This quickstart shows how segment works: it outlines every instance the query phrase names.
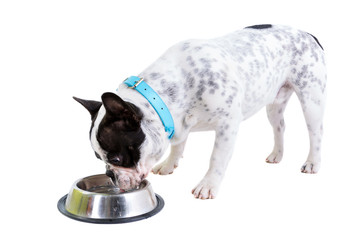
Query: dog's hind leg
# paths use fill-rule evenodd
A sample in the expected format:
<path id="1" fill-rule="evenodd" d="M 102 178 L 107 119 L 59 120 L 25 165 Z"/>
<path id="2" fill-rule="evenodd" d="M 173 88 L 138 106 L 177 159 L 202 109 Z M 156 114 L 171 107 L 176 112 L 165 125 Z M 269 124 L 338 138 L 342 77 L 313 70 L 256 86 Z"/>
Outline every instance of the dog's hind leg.
<path id="1" fill-rule="evenodd" d="M 302 99 L 302 107 L 306 122 L 308 131 L 309 132 L 310 148 L 309 154 L 307 160 L 303 165 L 300 172 L 307 173 L 316 173 L 319 171 L 321 162 L 321 148 L 323 129 L 323 119 L 325 100 L 323 96 L 317 95 L 316 97 L 306 100 Z"/>
<path id="2" fill-rule="evenodd" d="M 326 76 L 325 65 L 318 63 L 308 67 L 302 67 L 302 71 L 293 83 L 294 89 L 300 101 L 306 122 L 309 135 L 310 145 L 310 149 L 308 157 L 306 161 L 301 168 L 301 172 L 306 173 L 316 173 L 319 171 L 321 162 L 321 148 L 323 129 L 323 119 L 326 97 Z"/>

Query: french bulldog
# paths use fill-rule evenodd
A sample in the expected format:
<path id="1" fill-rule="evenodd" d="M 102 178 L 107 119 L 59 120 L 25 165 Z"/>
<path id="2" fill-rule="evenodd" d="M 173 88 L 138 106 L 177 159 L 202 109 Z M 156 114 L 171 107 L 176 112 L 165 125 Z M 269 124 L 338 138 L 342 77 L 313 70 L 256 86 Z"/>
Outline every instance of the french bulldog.
<path id="1" fill-rule="evenodd" d="M 107 175 L 124 190 L 136 188 L 150 172 L 163 175 L 171 174 L 178 165 L 189 133 L 195 131 L 215 131 L 216 135 L 209 168 L 203 179 L 192 191 L 196 198 L 205 199 L 215 198 L 232 154 L 240 122 L 248 118 L 266 106 L 267 115 L 274 132 L 274 149 L 266 159 L 267 163 L 280 163 L 283 155 L 283 138 L 285 127 L 283 114 L 289 99 L 294 92 L 300 101 L 307 125 L 310 141 L 310 151 L 307 159 L 300 169 L 304 173 L 316 173 L 320 170 L 321 156 L 321 145 L 323 129 L 323 118 L 326 96 L 326 73 L 324 51 L 317 38 L 310 34 L 290 27 L 266 24 L 251 26 L 221 37 L 207 40 L 195 39 L 180 42 L 171 47 L 157 60 L 137 76 L 154 90 L 166 105 L 174 123 L 174 135 L 170 138 L 157 111 L 142 94 L 122 82 L 115 93 L 108 92 L 103 94 L 100 101 L 85 100 L 73 97 L 90 112 L 92 122 L 90 130 L 90 141 L 96 156 L 106 163 Z M 170 144 L 172 149 L 169 155 L 162 163 L 156 165 Z"/>

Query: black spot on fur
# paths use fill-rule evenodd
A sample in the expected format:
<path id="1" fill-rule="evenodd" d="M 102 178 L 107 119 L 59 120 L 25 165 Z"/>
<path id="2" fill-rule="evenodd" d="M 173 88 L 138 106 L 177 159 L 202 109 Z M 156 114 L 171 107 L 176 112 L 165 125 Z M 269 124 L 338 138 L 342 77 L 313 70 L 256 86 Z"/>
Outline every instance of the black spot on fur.
<path id="1" fill-rule="evenodd" d="M 198 85 L 198 89 L 196 93 L 196 98 L 200 101 L 202 100 L 202 96 L 203 94 L 206 90 L 206 88 L 204 84 L 205 84 L 204 80 L 200 80 L 200 84 Z"/>
<path id="2" fill-rule="evenodd" d="M 178 91 L 179 91 L 176 83 L 172 82 L 168 82 L 164 81 L 162 85 L 164 89 L 158 92 L 160 96 L 167 96 L 171 102 L 175 102 L 177 101 Z"/>
<path id="3" fill-rule="evenodd" d="M 186 42 L 184 43 L 183 44 L 181 50 L 184 51 L 185 51 L 190 48 L 190 42 Z"/>
<path id="4" fill-rule="evenodd" d="M 246 28 L 257 29 L 265 29 L 270 28 L 273 26 L 270 24 L 262 24 L 260 25 L 255 25 L 246 27 Z"/>
<path id="5" fill-rule="evenodd" d="M 164 76 L 162 75 L 164 74 L 156 73 L 158 72 L 153 72 L 151 73 L 150 74 L 150 78 L 153 78 L 151 79 L 156 80 Z"/>
<path id="6" fill-rule="evenodd" d="M 186 60 L 191 67 L 195 67 L 196 65 L 196 64 L 192 57 L 190 56 L 189 55 L 186 59 Z"/>
<path id="7" fill-rule="evenodd" d="M 188 90 L 193 88 L 195 83 L 195 81 L 194 76 L 193 78 L 190 74 L 189 76 L 186 80 L 186 84 L 185 89 Z"/>

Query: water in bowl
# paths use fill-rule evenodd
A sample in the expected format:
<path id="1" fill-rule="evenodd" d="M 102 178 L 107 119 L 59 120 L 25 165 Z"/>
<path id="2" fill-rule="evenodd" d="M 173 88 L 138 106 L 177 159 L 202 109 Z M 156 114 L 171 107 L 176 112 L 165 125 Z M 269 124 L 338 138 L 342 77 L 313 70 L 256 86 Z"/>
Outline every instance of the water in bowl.
<path id="1" fill-rule="evenodd" d="M 89 189 L 86 191 L 97 193 L 115 194 L 120 194 L 124 192 L 126 192 L 118 187 L 110 185 L 106 185 L 104 186 L 96 186 Z"/>

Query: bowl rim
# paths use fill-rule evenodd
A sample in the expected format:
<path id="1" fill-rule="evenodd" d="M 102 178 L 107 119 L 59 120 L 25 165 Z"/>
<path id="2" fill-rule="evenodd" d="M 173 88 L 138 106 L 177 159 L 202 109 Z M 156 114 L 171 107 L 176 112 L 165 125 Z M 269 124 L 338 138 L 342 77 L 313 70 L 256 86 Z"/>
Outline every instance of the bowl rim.
<path id="1" fill-rule="evenodd" d="M 70 192 L 74 190 L 75 189 L 87 195 L 114 195 L 112 196 L 127 194 L 138 192 L 138 191 L 147 189 L 152 184 L 146 179 L 144 179 L 140 184 L 140 185 L 144 184 L 144 187 L 123 192 L 117 194 L 109 193 L 101 193 L 85 190 L 79 187 L 78 184 L 85 179 L 94 177 L 98 177 L 102 176 L 111 179 L 108 177 L 104 174 L 94 174 L 96 175 L 91 175 L 86 177 L 80 178 L 75 181 L 71 187 Z M 116 188 L 116 185 L 112 185 L 115 186 Z M 111 180 L 109 181 L 112 182 Z"/>
<path id="2" fill-rule="evenodd" d="M 154 209 L 149 212 L 140 215 L 124 218 L 105 218 L 99 219 L 83 217 L 81 216 L 75 215 L 67 211 L 65 207 L 68 194 L 67 194 L 61 198 L 60 199 L 57 204 L 58 210 L 64 215 L 72 219 L 83 222 L 101 224 L 111 224 L 126 223 L 133 222 L 141 220 L 146 219 L 155 215 L 160 212 L 163 208 L 165 204 L 163 198 L 159 195 L 155 193 L 155 196 L 157 200 L 157 205 Z"/>

